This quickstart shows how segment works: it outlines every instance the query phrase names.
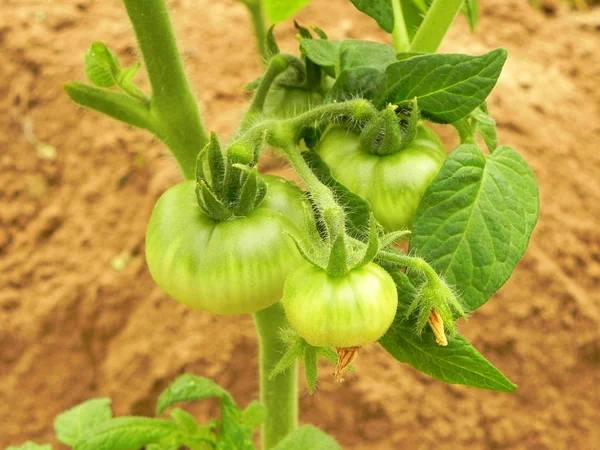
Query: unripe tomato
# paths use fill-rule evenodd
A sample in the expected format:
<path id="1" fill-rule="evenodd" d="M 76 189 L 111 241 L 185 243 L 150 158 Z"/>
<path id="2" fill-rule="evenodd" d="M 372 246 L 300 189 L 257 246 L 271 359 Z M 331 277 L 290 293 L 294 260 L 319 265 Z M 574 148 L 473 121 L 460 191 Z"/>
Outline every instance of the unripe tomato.
<path id="1" fill-rule="evenodd" d="M 343 276 L 335 277 L 331 276 L 324 270 L 305 261 L 290 273 L 285 283 L 284 294 L 282 301 L 288 321 L 294 330 L 310 344 L 314 346 L 351 347 L 359 347 L 375 342 L 388 330 L 394 319 L 397 307 L 397 293 L 395 284 L 391 277 L 384 269 L 373 263 L 352 270 Z"/>
<path id="2" fill-rule="evenodd" d="M 265 100 L 264 110 L 267 117 L 289 118 L 307 111 L 311 108 L 322 104 L 323 98 L 319 93 L 299 88 L 294 88 L 274 87 L 269 92 Z"/>
<path id="3" fill-rule="evenodd" d="M 389 231 L 410 228 L 418 205 L 427 187 L 438 173 L 446 157 L 446 151 L 436 134 L 429 128 L 419 124 L 415 140 L 406 148 L 392 154 L 380 155 L 369 152 L 360 145 L 358 134 L 341 127 L 332 127 L 322 138 L 317 146 L 317 151 L 330 168 L 334 178 L 352 191 L 368 201 L 377 220 Z"/>
<path id="4" fill-rule="evenodd" d="M 153 279 L 170 296 L 189 307 L 218 314 L 239 314 L 256 312 L 281 300 L 284 282 L 288 274 L 299 262 L 301 257 L 292 240 L 284 232 L 299 237 L 303 214 L 302 205 L 302 191 L 291 183 L 277 177 L 263 176 L 268 184 L 268 192 L 263 202 L 248 216 L 215 222 L 202 211 L 197 202 L 194 181 L 186 181 L 170 188 L 159 199 L 152 213 L 146 235 L 146 260 Z"/>

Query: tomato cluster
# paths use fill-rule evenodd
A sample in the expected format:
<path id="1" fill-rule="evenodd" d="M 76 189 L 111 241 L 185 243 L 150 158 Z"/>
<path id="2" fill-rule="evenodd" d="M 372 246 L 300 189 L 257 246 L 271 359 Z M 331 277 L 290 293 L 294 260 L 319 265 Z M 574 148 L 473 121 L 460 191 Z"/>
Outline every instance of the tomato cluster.
<path id="1" fill-rule="evenodd" d="M 256 312 L 281 300 L 290 325 L 309 344 L 318 347 L 355 348 L 377 341 L 387 330 L 395 318 L 398 301 L 396 286 L 388 272 L 371 261 L 376 252 L 358 264 L 356 258 L 346 255 L 346 247 L 369 254 L 369 249 L 343 244 L 342 255 L 330 245 L 335 236 L 317 238 L 321 246 L 330 247 L 321 264 L 303 259 L 302 243 L 316 238 L 306 230 L 307 198 L 298 187 L 280 178 L 260 175 L 261 182 L 266 182 L 267 192 L 263 200 L 258 200 L 251 212 L 241 217 L 231 214 L 215 216 L 208 213 L 210 202 L 222 203 L 208 191 L 202 199 L 196 195 L 198 187 L 209 189 L 204 181 L 186 181 L 166 191 L 159 200 L 152 214 L 146 237 L 146 257 L 153 279 L 167 294 L 190 307 L 218 314 L 239 314 Z M 314 147 L 337 181 L 369 202 L 374 218 L 389 232 L 410 228 L 411 222 L 424 191 L 440 169 L 446 154 L 439 139 L 431 129 L 415 122 L 411 139 L 392 151 L 378 152 L 364 145 L 360 132 L 350 126 L 332 125 L 327 128 Z M 284 118 L 295 116 L 321 103 L 323 96 L 300 88 L 277 87 L 270 91 L 265 104 L 264 116 Z M 201 173 L 225 170 L 215 149 L 201 165 Z M 385 111 L 394 131 L 400 133 L 394 111 Z M 342 258 L 342 270 L 331 270 L 332 260 Z M 208 165 L 211 158 L 217 165 L 211 170 Z M 377 123 L 373 118 L 369 133 Z M 379 245 L 375 231 L 375 245 Z"/>

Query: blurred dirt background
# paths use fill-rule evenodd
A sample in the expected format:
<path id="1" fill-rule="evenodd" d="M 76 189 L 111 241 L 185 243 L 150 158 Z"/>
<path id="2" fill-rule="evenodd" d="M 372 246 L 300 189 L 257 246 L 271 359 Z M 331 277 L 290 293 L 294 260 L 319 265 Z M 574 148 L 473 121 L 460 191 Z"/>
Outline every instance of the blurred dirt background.
<path id="1" fill-rule="evenodd" d="M 256 344 L 251 317 L 217 317 L 187 309 L 166 297 L 153 283 L 143 260 L 145 223 L 158 196 L 181 177 L 162 145 L 148 135 L 76 106 L 65 96 L 60 83 L 83 78 L 83 53 L 93 40 L 104 40 L 127 65 L 136 60 L 136 45 L 120 1 L 66 0 L 4 0 L 0 5 L 0 424 L 0 447 L 31 440 L 54 443 L 51 421 L 60 412 L 90 397 L 111 396 L 116 414 L 152 415 L 157 394 L 182 371 L 211 377 L 230 390 L 243 406 L 257 397 Z M 450 34 L 443 51 L 478 53 L 503 45 L 511 54 L 489 105 L 498 122 L 501 142 L 515 146 L 533 166 L 541 186 L 542 214 L 530 248 L 509 283 L 460 329 L 485 356 L 521 387 L 512 395 L 441 384 L 394 360 L 376 345 L 364 349 L 357 364 L 360 374 L 343 385 L 334 384 L 330 368 L 323 367 L 318 396 L 310 397 L 302 386 L 302 421 L 315 424 L 334 435 L 346 449 L 600 449 L 600 204 L 600 10 L 578 13 L 545 1 L 545 12 L 532 9 L 525 0 L 482 0 L 481 24 L 473 37 L 461 17 Z M 248 101 L 241 87 L 260 73 L 245 9 L 233 0 L 177 0 L 169 2 L 187 67 L 209 128 L 226 137 L 233 131 Z M 319 25 L 334 38 L 390 39 L 344 0 L 316 0 L 296 18 L 304 25 Z M 278 29 L 284 49 L 295 51 L 294 29 L 289 23 Z M 195 404 L 190 409 L 202 419 L 215 412 L 215 404 Z"/>

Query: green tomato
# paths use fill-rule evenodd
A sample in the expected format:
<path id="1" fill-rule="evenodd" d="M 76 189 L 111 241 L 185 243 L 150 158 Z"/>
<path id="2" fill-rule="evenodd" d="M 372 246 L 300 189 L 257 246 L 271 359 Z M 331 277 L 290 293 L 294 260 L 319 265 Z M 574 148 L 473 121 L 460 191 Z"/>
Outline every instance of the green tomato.
<path id="1" fill-rule="evenodd" d="M 368 201 L 377 220 L 389 231 L 410 228 L 419 203 L 427 187 L 438 173 L 446 157 L 446 151 L 436 134 L 429 128 L 419 124 L 415 140 L 410 146 L 394 154 L 378 155 L 370 152 L 360 146 L 358 134 L 341 127 L 332 127 L 322 138 L 317 146 L 317 151 L 330 169 L 334 178 L 349 189 Z"/>
<path id="2" fill-rule="evenodd" d="M 332 277 L 324 270 L 305 261 L 287 276 L 282 302 L 289 322 L 293 329 L 310 344 L 314 346 L 328 346 L 344 348 L 351 347 L 359 347 L 375 342 L 388 330 L 394 319 L 397 307 L 397 292 L 395 284 L 391 277 L 384 269 L 373 263 L 352 270 L 342 277 Z"/>
<path id="3" fill-rule="evenodd" d="M 266 115 L 270 117 L 289 118 L 305 112 L 315 106 L 320 105 L 323 101 L 323 97 L 318 93 L 299 88 L 294 88 L 274 87 L 269 92 L 265 100 L 264 110 Z"/>
<path id="4" fill-rule="evenodd" d="M 292 240 L 284 232 L 299 237 L 303 214 L 302 205 L 303 192 L 290 182 L 277 177 L 265 176 L 268 186 L 268 192 L 263 202 L 247 217 L 240 217 L 220 222 L 212 221 L 198 206 L 195 191 L 195 180 L 186 181 L 170 188 L 159 199 L 152 213 L 146 235 L 146 260 L 153 279 L 170 296 L 189 307 L 218 314 L 233 314 L 252 313 L 272 305 L 281 299 L 285 280 L 290 271 L 299 263 L 301 257 Z"/>

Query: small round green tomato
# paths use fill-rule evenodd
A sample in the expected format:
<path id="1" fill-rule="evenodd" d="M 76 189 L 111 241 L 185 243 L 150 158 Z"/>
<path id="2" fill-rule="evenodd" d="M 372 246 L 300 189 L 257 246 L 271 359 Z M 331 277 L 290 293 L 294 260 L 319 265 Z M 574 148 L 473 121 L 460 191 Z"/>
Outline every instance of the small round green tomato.
<path id="1" fill-rule="evenodd" d="M 319 154 L 330 168 L 334 178 L 352 191 L 368 201 L 377 220 L 389 231 L 410 228 L 418 205 L 427 187 L 438 173 L 446 157 L 446 151 L 436 134 L 429 128 L 419 124 L 416 137 L 411 145 L 397 153 L 386 155 L 377 155 L 361 147 L 358 134 L 341 127 L 333 127 L 323 136 L 317 147 Z"/>
<path id="2" fill-rule="evenodd" d="M 248 216 L 217 222 L 210 219 L 198 206 L 193 180 L 183 182 L 167 190 L 159 199 L 152 213 L 146 235 L 146 260 L 153 279 L 170 296 L 189 307 L 218 314 L 238 314 L 255 312 L 275 303 L 281 299 L 285 280 L 290 271 L 299 263 L 301 257 L 292 240 L 284 232 L 299 236 L 303 213 L 301 190 L 291 183 L 277 177 L 264 176 L 268 186 L 268 192 L 264 201 Z"/>
<path id="3" fill-rule="evenodd" d="M 375 342 L 388 330 L 394 319 L 397 307 L 397 291 L 393 280 L 385 270 L 373 263 L 352 270 L 342 277 L 332 277 L 324 270 L 305 261 L 287 276 L 282 302 L 289 322 L 293 329 L 310 344 L 314 346 L 327 346 L 344 348 L 351 347 L 359 347 Z"/>
<path id="4" fill-rule="evenodd" d="M 305 112 L 315 106 L 320 105 L 323 101 L 323 97 L 318 93 L 299 88 L 294 88 L 274 87 L 269 92 L 265 100 L 264 110 L 266 115 L 270 117 L 288 118 Z"/>

